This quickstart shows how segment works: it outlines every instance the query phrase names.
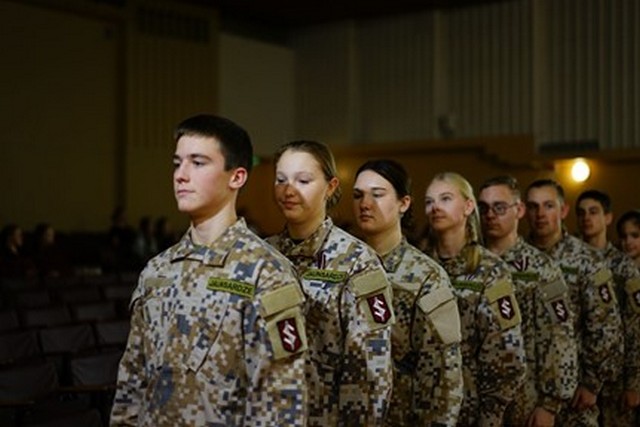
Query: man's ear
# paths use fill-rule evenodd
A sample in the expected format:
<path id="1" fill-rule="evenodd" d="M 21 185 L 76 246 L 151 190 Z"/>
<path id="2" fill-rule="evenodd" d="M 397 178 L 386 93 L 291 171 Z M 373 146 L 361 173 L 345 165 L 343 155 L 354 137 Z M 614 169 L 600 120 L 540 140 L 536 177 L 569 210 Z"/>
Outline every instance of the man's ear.
<path id="1" fill-rule="evenodd" d="M 410 195 L 404 195 L 400 200 L 400 213 L 403 214 L 410 208 L 412 200 Z"/>
<path id="2" fill-rule="evenodd" d="M 607 213 L 605 213 L 604 218 L 605 218 L 605 222 L 606 226 L 607 226 L 611 225 L 613 218 L 613 213 L 611 212 Z"/>
<path id="3" fill-rule="evenodd" d="M 561 202 L 561 218 L 562 220 L 566 219 L 567 216 L 569 212 L 570 208 L 565 202 Z"/>
<path id="4" fill-rule="evenodd" d="M 517 219 L 519 220 L 523 218 L 526 212 L 526 207 L 525 205 L 522 201 L 518 201 L 516 205 L 517 213 Z"/>
<path id="5" fill-rule="evenodd" d="M 238 190 L 243 187 L 246 182 L 248 178 L 248 171 L 242 167 L 238 167 L 233 170 L 230 177 L 229 182 L 229 186 L 231 189 Z"/>

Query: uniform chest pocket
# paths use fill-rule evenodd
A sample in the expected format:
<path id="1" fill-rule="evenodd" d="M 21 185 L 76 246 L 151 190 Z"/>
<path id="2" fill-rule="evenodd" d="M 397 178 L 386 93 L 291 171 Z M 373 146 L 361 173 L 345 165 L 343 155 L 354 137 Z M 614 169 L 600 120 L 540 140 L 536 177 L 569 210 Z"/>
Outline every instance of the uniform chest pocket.
<path id="1" fill-rule="evenodd" d="M 186 299 L 184 306 L 178 312 L 176 316 L 177 333 L 181 336 L 181 340 L 184 344 L 183 363 L 189 369 L 196 372 L 201 368 L 207 357 L 212 351 L 212 347 L 220 338 L 222 327 L 230 309 L 230 300 L 242 298 L 222 292 L 212 291 L 205 291 L 205 295 L 199 294 L 195 295 L 191 298 Z M 242 324 L 238 320 L 239 324 L 235 325 L 228 331 L 228 335 L 241 334 Z"/>

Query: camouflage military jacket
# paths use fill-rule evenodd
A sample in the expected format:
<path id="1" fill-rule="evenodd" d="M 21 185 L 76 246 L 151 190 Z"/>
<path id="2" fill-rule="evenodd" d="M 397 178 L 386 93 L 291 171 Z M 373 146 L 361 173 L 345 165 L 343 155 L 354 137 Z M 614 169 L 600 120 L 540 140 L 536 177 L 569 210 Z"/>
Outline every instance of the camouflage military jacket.
<path id="1" fill-rule="evenodd" d="M 285 232 L 269 238 L 270 242 L 290 259 L 298 269 L 307 299 L 307 331 L 311 362 L 308 366 L 310 413 L 309 424 L 322 426 L 350 425 L 357 426 L 372 426 L 382 424 L 388 406 L 392 383 L 391 343 L 391 327 L 394 322 L 391 289 L 377 255 L 367 245 L 334 225 L 329 217 L 309 238 L 298 244 L 292 241 Z"/>
<path id="2" fill-rule="evenodd" d="M 579 383 L 597 394 L 600 390 L 604 381 L 616 379 L 621 367 L 616 364 L 622 350 L 622 326 L 611 272 L 606 266 L 601 255 L 582 241 L 564 231 L 561 240 L 546 251 L 560 266 L 570 293 L 570 309 L 574 315 L 574 331 L 578 343 Z"/>
<path id="3" fill-rule="evenodd" d="M 436 262 L 402 239 L 402 243 L 383 257 L 383 264 L 393 288 L 393 305 L 397 321 L 392 330 L 392 351 L 394 362 L 393 394 L 387 424 L 393 426 L 415 425 L 420 426 L 456 426 L 463 393 L 460 320 L 457 306 L 448 275 Z"/>
<path id="4" fill-rule="evenodd" d="M 510 424 L 524 425 L 532 411 L 538 406 L 558 414 L 564 403 L 574 395 L 578 378 L 577 347 L 573 326 L 573 315 L 569 309 L 569 293 L 558 265 L 547 255 L 527 243 L 520 236 L 515 245 L 501 256 L 510 269 L 522 318 L 522 330 L 527 358 L 527 375 L 522 391 L 517 394 Z"/>
<path id="5" fill-rule="evenodd" d="M 440 262 L 451 278 L 458 304 L 461 320 L 464 387 L 464 396 L 458 426 L 502 426 L 504 411 L 508 403 L 512 401 L 524 378 L 526 367 L 524 345 L 520 326 L 521 318 L 509 272 L 504 262 L 484 248 L 478 246 L 481 256 L 479 264 L 471 274 L 467 273 L 467 261 L 461 256 Z"/>
<path id="6" fill-rule="evenodd" d="M 625 389 L 640 392 L 640 271 L 633 261 L 625 254 L 616 248 L 609 242 L 604 250 L 603 254 L 616 282 L 616 290 L 624 328 L 624 358 L 621 362 L 623 367 L 622 372 L 622 379 Z"/>
<path id="7" fill-rule="evenodd" d="M 247 228 L 241 218 L 208 247 L 193 245 L 188 232 L 179 243 L 151 260 L 141 273 L 138 285 L 132 297 L 132 316 L 129 340 L 119 368 L 117 388 L 111 419 L 111 425 L 166 426 L 266 426 L 287 425 L 304 426 L 306 422 L 307 390 L 304 375 L 307 345 L 302 312 L 304 298 L 291 263 Z"/>

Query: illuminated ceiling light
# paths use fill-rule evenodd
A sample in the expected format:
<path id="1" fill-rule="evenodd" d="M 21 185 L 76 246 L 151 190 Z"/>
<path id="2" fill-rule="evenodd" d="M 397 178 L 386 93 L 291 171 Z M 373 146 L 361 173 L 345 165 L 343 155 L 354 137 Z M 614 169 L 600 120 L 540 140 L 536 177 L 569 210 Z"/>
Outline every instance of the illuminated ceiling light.
<path id="1" fill-rule="evenodd" d="M 576 182 L 584 182 L 589 178 L 590 174 L 590 168 L 587 162 L 583 158 L 579 158 L 574 161 L 571 170 L 571 175 L 572 179 Z"/>

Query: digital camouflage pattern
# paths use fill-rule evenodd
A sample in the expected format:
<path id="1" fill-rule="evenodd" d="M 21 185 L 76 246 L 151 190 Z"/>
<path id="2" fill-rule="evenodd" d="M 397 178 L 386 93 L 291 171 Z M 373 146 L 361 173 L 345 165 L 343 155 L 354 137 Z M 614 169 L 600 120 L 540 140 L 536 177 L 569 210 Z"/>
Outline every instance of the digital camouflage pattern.
<path id="1" fill-rule="evenodd" d="M 132 310 L 131 330 L 126 350 L 120 364 L 116 394 L 111 416 L 111 425 L 164 426 L 306 426 L 307 390 L 304 374 L 307 346 L 302 309 L 304 298 L 291 264 L 246 227 L 241 218 L 208 247 L 193 244 L 188 233 L 174 246 L 150 260 L 142 272 L 131 302 Z"/>
<path id="2" fill-rule="evenodd" d="M 310 362 L 307 375 L 310 393 L 309 424 L 317 426 L 371 426 L 382 425 L 388 406 L 392 388 L 391 327 L 395 322 L 392 307 L 392 292 L 379 259 L 373 250 L 362 242 L 334 225 L 329 217 L 311 236 L 298 244 L 289 238 L 286 231 L 267 240 L 290 259 L 298 270 L 307 300 L 306 315 Z"/>
<path id="3" fill-rule="evenodd" d="M 480 261 L 474 272 L 467 273 L 468 268 L 467 261 L 462 255 L 470 246 L 466 247 L 458 257 L 439 261 L 450 276 L 457 300 L 461 321 L 464 388 L 464 397 L 458 422 L 461 427 L 476 426 L 495 427 L 502 426 L 505 408 L 513 399 L 525 376 L 526 365 L 523 339 L 520 327 L 520 315 L 509 271 L 504 262 L 486 249 L 473 244 L 480 252 Z"/>
<path id="4" fill-rule="evenodd" d="M 392 351 L 394 362 L 393 392 L 387 422 L 388 426 L 456 426 L 463 393 L 460 320 L 456 302 L 448 275 L 436 262 L 403 239 L 399 245 L 383 257 L 383 265 L 393 289 L 393 305 L 397 321 L 392 330 Z"/>
<path id="5" fill-rule="evenodd" d="M 622 372 L 615 382 L 605 382 L 598 401 L 603 419 L 603 424 L 607 426 L 626 427 L 636 426 L 636 411 L 624 411 L 621 404 L 622 394 L 625 390 L 630 390 L 640 393 L 640 271 L 632 259 L 616 248 L 609 242 L 605 249 L 601 252 L 606 260 L 607 266 L 612 272 L 616 287 L 616 292 L 621 312 L 624 334 L 624 357 L 617 362 L 622 366 Z"/>
<path id="6" fill-rule="evenodd" d="M 550 257 L 527 243 L 520 236 L 515 245 L 501 255 L 510 270 L 522 319 L 521 326 L 527 358 L 527 373 L 524 383 L 506 413 L 507 425 L 525 425 L 530 415 L 536 407 L 541 407 L 556 414 L 573 397 L 578 380 L 577 346 L 573 326 L 573 315 L 570 310 L 569 291 L 564 281 L 561 269 Z"/>
<path id="7" fill-rule="evenodd" d="M 602 256 L 581 240 L 563 231 L 561 240 L 546 251 L 561 267 L 565 282 L 569 288 L 571 310 L 574 315 L 574 330 L 578 347 L 578 360 L 579 366 L 578 383 L 596 394 L 600 393 L 604 381 L 616 379 L 620 371 L 619 361 L 622 349 L 622 326 L 611 271 L 607 268 Z M 598 411 L 596 406 L 581 412 L 567 409 L 562 411 L 556 424 L 566 426 L 597 426 Z"/>

